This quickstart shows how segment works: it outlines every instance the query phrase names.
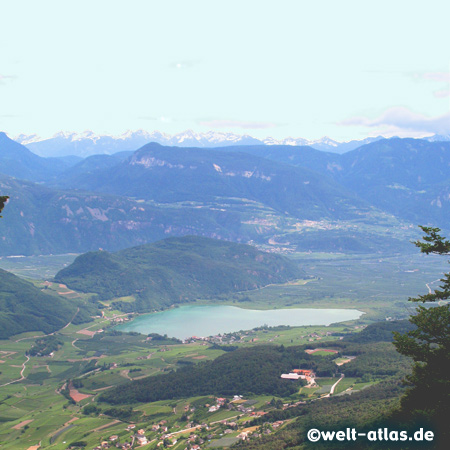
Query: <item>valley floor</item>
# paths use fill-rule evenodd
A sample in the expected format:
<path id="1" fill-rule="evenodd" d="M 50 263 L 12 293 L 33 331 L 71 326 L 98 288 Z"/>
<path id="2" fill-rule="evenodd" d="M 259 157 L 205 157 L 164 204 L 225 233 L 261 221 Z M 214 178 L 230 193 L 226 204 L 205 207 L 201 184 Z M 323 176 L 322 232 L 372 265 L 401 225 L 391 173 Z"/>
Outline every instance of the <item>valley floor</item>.
<path id="1" fill-rule="evenodd" d="M 220 298 L 221 303 L 250 308 L 315 307 L 348 307 L 362 310 L 367 313 L 360 321 L 329 326 L 260 328 L 203 339 L 190 339 L 185 344 L 167 337 L 150 338 L 136 333 L 124 334 L 115 332 L 113 327 L 130 315 L 104 307 L 102 314 L 90 323 L 81 325 L 68 324 L 54 335 L 60 342 L 56 350 L 42 356 L 30 356 L 29 352 L 40 333 L 27 333 L 0 342 L 0 445 L 2 449 L 29 450 L 36 448 L 63 449 L 76 448 L 76 443 L 90 449 L 103 444 L 103 448 L 113 447 L 117 444 L 153 449 L 162 443 L 175 449 L 222 447 L 275 434 L 293 424 L 297 417 L 282 411 L 296 411 L 317 400 L 321 402 L 367 389 L 386 381 L 388 377 L 363 361 L 379 358 L 382 364 L 399 366 L 391 375 L 399 378 L 407 371 L 403 363 L 395 362 L 395 352 L 390 343 L 372 343 L 358 354 L 346 354 L 346 347 L 339 347 L 343 336 L 360 332 L 369 324 L 379 320 L 403 318 L 409 315 L 406 298 L 428 288 L 425 283 L 438 278 L 440 267 L 416 256 L 357 259 L 344 257 L 307 260 L 303 254 L 305 270 L 312 278 L 306 283 L 290 283 Z M 228 353 L 229 347 L 251 348 L 262 344 L 319 348 L 313 358 L 330 362 L 334 376 L 316 376 L 308 386 L 299 386 L 296 394 L 283 397 L 272 395 L 253 395 L 236 392 L 229 396 L 205 395 L 112 407 L 97 401 L 99 395 L 117 386 L 126 386 L 133 380 L 191 367 Z M 67 296 L 79 295 L 47 280 L 47 287 Z M 37 285 L 45 283 L 42 279 L 34 281 Z M 354 365 L 354 374 L 347 371 Z M 339 375 L 347 370 L 345 377 Z"/>

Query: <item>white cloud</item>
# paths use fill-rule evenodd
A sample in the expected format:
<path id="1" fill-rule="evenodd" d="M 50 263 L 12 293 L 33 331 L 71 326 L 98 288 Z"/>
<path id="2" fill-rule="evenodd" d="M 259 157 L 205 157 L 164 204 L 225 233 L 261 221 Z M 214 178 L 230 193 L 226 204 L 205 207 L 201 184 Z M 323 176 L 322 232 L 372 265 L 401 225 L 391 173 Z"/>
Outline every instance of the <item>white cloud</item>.
<path id="1" fill-rule="evenodd" d="M 155 121 L 159 119 L 157 117 L 149 116 L 140 116 L 138 117 L 137 118 L 137 119 L 142 120 L 151 121 Z"/>
<path id="2" fill-rule="evenodd" d="M 403 135 L 406 133 L 411 136 L 413 134 L 450 134 L 450 113 L 435 117 L 428 117 L 422 114 L 416 113 L 404 107 L 394 107 L 387 110 L 377 118 L 373 119 L 361 116 L 347 119 L 338 123 L 338 125 L 349 126 L 360 126 L 373 128 L 377 128 L 382 135 Z"/>
<path id="3" fill-rule="evenodd" d="M 184 61 L 180 61 L 172 62 L 169 66 L 170 68 L 179 69 L 177 70 L 184 69 L 188 69 L 193 67 L 199 64 L 201 62 L 198 60 L 182 60 Z"/>
<path id="4" fill-rule="evenodd" d="M 450 72 L 427 72 L 420 75 L 419 76 L 424 79 L 434 81 L 448 86 L 439 90 L 433 92 L 434 97 L 439 98 L 445 98 L 450 96 L 450 91 L 449 87 L 450 79 Z"/>
<path id="5" fill-rule="evenodd" d="M 434 92 L 434 96 L 438 98 L 443 98 L 450 97 L 450 89 L 445 89 L 437 91 Z"/>
<path id="6" fill-rule="evenodd" d="M 255 122 L 249 121 L 227 120 L 208 120 L 206 121 L 201 121 L 198 123 L 202 126 L 208 127 L 213 129 L 218 128 L 232 128 L 255 129 L 265 129 L 277 127 L 278 125 L 274 123 L 268 122 Z"/>
<path id="7" fill-rule="evenodd" d="M 422 75 L 423 78 L 435 81 L 442 82 L 450 82 L 450 72 L 427 72 Z"/>
<path id="8" fill-rule="evenodd" d="M 0 74 L 0 84 L 6 84 L 7 81 L 12 81 L 18 78 L 16 75 L 4 75 Z"/>

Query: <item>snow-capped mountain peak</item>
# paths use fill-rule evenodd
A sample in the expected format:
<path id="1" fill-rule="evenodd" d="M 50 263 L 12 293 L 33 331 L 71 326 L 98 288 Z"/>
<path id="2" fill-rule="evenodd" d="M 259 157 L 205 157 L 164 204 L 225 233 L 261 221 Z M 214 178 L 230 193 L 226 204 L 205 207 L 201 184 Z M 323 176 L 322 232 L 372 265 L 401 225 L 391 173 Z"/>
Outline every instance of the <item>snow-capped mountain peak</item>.
<path id="1" fill-rule="evenodd" d="M 381 136 L 345 142 L 338 142 L 326 136 L 316 140 L 289 137 L 282 139 L 277 139 L 270 137 L 260 139 L 247 135 L 240 135 L 226 132 L 214 131 L 199 133 L 192 130 L 188 130 L 172 135 L 159 131 L 129 130 L 119 135 L 98 135 L 89 129 L 81 133 L 69 132 L 60 132 L 49 138 L 42 138 L 35 134 L 31 135 L 22 134 L 16 137 L 16 141 L 26 146 L 31 150 L 41 156 L 57 156 L 74 155 L 86 157 L 95 154 L 111 154 L 122 151 L 133 151 L 150 142 L 154 142 L 167 146 L 196 147 L 213 147 L 237 145 L 275 145 L 310 146 L 318 150 L 340 153 L 348 151 L 383 138 Z M 450 140 L 450 136 L 440 136 L 436 135 L 425 138 L 430 141 Z"/>

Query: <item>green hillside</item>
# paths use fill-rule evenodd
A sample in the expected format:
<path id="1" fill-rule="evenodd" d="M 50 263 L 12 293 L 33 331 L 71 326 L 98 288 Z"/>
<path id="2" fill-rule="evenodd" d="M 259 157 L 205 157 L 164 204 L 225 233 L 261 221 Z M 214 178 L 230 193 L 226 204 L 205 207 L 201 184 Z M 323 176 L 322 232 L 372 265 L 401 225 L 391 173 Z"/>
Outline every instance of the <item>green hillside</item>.
<path id="1" fill-rule="evenodd" d="M 223 293 L 243 291 L 253 289 L 273 283 L 279 283 L 302 277 L 303 273 L 294 262 L 282 256 L 262 252 L 251 246 L 193 236 L 187 236 L 180 238 L 170 238 L 154 243 L 127 249 L 114 253 L 110 253 L 103 251 L 86 253 L 76 258 L 72 264 L 58 273 L 55 279 L 66 284 L 70 287 L 85 292 L 95 292 L 103 299 L 133 295 L 137 300 L 133 303 L 124 303 L 116 305 L 126 311 L 146 311 L 194 300 L 200 297 L 215 296 Z"/>
<path id="2" fill-rule="evenodd" d="M 101 395 L 100 400 L 113 404 L 118 404 L 140 402 L 151 402 L 161 400 L 213 394 L 231 396 L 237 392 L 246 393 L 286 396 L 296 393 L 303 382 L 287 383 L 280 378 L 280 374 L 300 365 L 304 367 L 310 367 L 313 357 L 305 353 L 303 348 L 295 347 L 286 348 L 266 345 L 249 348 L 243 348 L 223 354 L 213 361 L 208 361 L 193 367 L 183 368 L 168 374 L 148 377 L 114 389 L 109 390 Z"/>
<path id="3" fill-rule="evenodd" d="M 43 293 L 29 282 L 25 281 L 10 273 L 0 269 L 0 339 L 5 339 L 10 336 L 24 332 L 33 331 L 41 331 L 45 333 L 51 333 L 65 326 L 74 316 L 77 311 L 77 306 L 64 299 Z"/>

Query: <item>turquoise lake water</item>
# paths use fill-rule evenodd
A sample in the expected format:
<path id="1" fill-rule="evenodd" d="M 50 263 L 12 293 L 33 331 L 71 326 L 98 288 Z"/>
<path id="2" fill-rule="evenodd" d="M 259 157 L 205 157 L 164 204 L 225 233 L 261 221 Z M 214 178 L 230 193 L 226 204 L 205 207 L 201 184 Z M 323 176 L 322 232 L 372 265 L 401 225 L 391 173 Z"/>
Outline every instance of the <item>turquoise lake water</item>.
<path id="1" fill-rule="evenodd" d="M 125 324 L 115 327 L 120 331 L 136 331 L 144 334 L 155 333 L 183 339 L 193 336 L 204 337 L 219 334 L 252 329 L 265 324 L 271 326 L 287 325 L 291 326 L 314 325 L 328 325 L 332 323 L 358 319 L 363 313 L 353 309 L 308 309 L 304 308 L 267 310 L 253 310 L 224 305 L 187 305 L 156 313 L 142 315 Z"/>

